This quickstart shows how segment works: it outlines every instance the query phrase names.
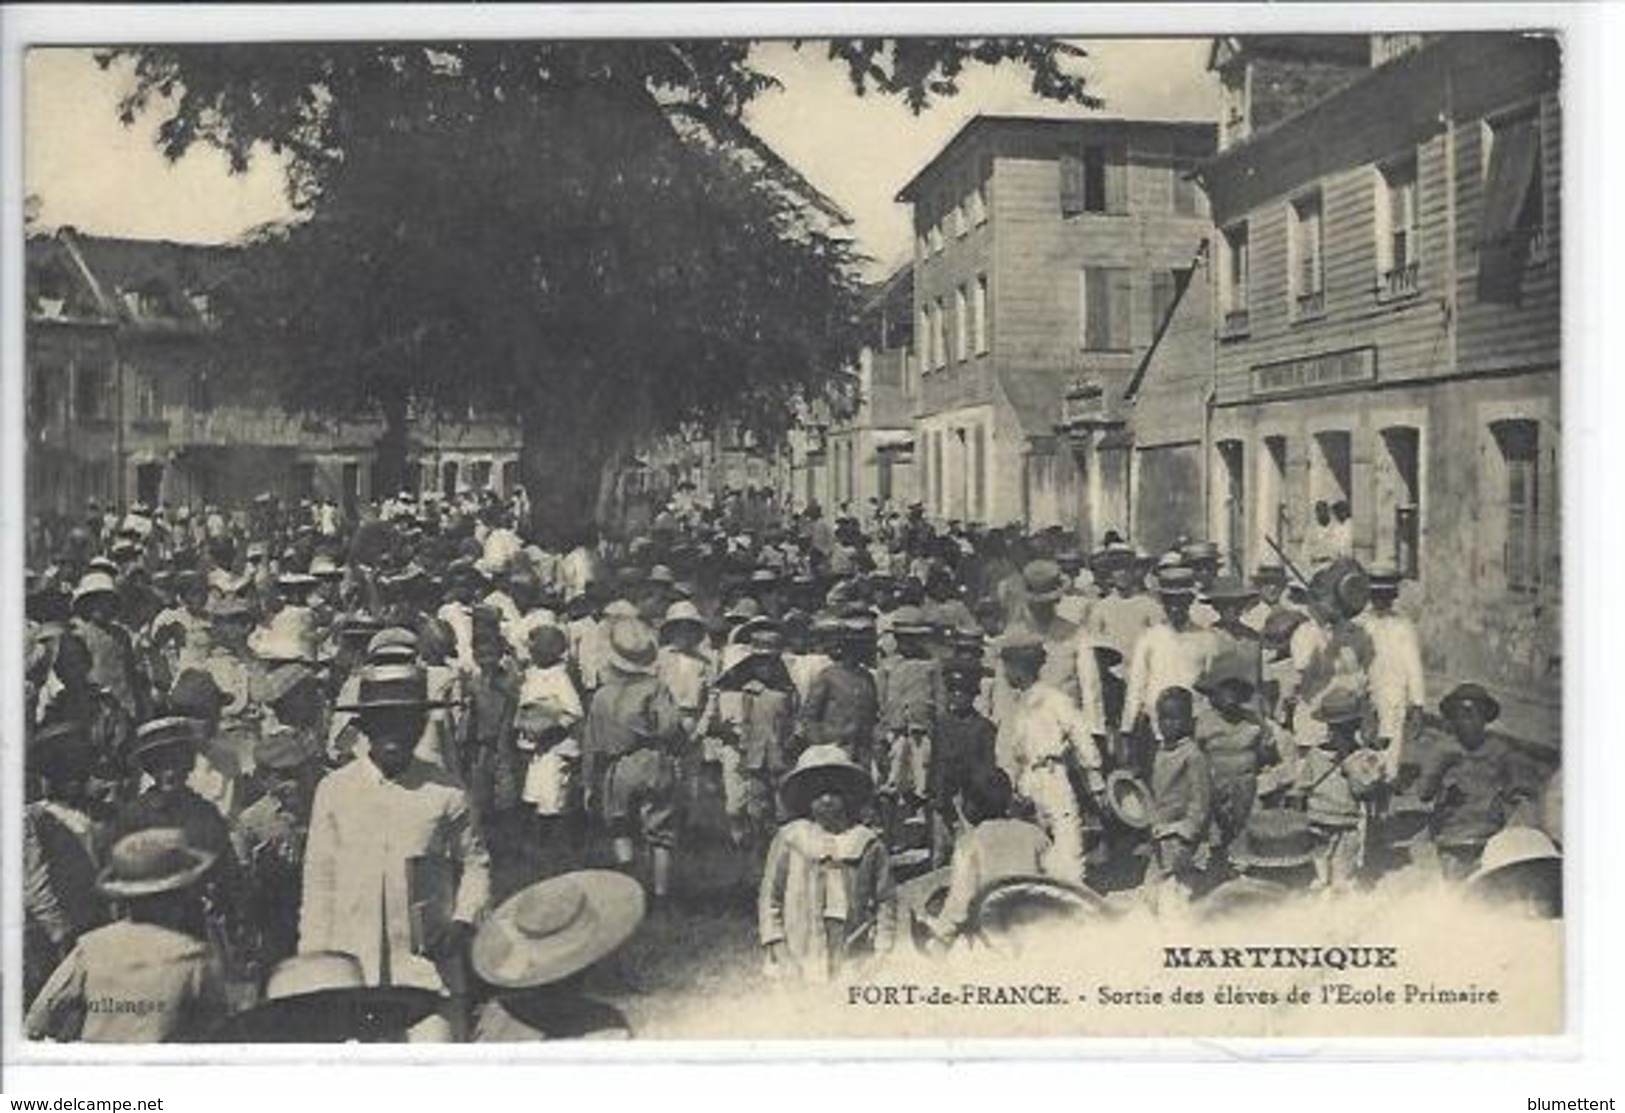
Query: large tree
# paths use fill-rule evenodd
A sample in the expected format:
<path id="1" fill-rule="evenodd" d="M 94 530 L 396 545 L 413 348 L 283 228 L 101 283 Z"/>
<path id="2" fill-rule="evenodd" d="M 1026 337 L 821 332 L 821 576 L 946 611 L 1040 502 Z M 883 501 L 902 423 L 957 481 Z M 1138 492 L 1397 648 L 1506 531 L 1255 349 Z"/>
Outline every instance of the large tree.
<path id="1" fill-rule="evenodd" d="M 746 107 L 776 83 L 753 65 L 748 41 L 387 43 L 131 47 L 102 52 L 102 63 L 133 62 L 134 86 L 119 107 L 125 121 L 157 113 L 159 148 L 175 159 L 200 142 L 223 150 L 241 171 L 262 143 L 287 159 L 289 197 L 301 219 L 263 232 L 225 299 L 229 333 L 253 353 L 242 368 L 279 367 L 288 404 L 337 415 L 370 410 L 384 415 L 383 479 L 398 482 L 411 408 L 464 413 L 471 407 L 516 415 L 524 432 L 523 472 L 541 521 L 556 526 L 587 520 L 602 509 L 610 475 L 635 443 L 690 423 L 733 422 L 768 440 L 784 430 L 798 398 L 843 394 L 858 342 L 859 258 L 835 209 L 746 128 Z M 953 92 L 967 65 L 1024 65 L 1039 96 L 1096 104 L 1065 60 L 1082 52 L 1053 40 L 873 40 L 822 43 L 848 70 L 855 93 L 900 96 L 916 111 Z"/>

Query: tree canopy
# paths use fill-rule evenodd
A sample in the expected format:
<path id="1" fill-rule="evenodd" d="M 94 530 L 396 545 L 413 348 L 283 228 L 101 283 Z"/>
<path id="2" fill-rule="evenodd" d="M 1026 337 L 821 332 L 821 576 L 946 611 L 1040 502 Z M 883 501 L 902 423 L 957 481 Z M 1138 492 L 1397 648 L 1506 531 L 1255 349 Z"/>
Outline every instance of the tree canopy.
<path id="1" fill-rule="evenodd" d="M 102 65 L 129 60 L 136 81 L 118 109 L 125 122 L 158 113 L 158 147 L 173 160 L 200 143 L 225 151 L 234 170 L 245 169 L 262 143 L 288 161 L 288 196 L 301 219 L 260 232 L 223 304 L 229 334 L 251 354 L 243 368 L 280 367 L 289 404 L 334 413 L 376 408 L 386 416 L 385 458 L 404 460 L 404 420 L 409 404 L 465 413 L 468 407 L 518 415 L 525 433 L 525 476 L 540 512 L 556 521 L 591 517 L 609 471 L 642 439 L 690 424 L 734 423 L 769 441 L 786 428 L 798 399 L 847 395 L 860 336 L 861 259 L 839 211 L 747 129 L 746 108 L 777 82 L 752 64 L 750 41 L 592 41 L 138 46 L 100 52 Z M 872 40 L 822 43 L 847 70 L 855 93 L 901 97 L 916 113 L 954 92 L 969 65 L 1025 65 L 1039 96 L 1097 105 L 1065 62 L 1082 51 L 1051 40 Z"/>

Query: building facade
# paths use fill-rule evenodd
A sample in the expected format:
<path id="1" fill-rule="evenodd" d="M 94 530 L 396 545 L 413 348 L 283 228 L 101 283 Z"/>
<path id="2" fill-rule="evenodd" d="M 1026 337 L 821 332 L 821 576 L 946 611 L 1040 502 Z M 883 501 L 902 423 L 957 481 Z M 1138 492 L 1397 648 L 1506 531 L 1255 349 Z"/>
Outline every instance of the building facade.
<path id="1" fill-rule="evenodd" d="M 1215 148 L 1215 127 L 1200 123 L 976 117 L 899 192 L 915 213 L 914 351 L 919 373 L 914 450 L 919 496 L 932 519 L 1068 527 L 1088 545 L 1109 529 L 1134 532 L 1135 432 L 1126 418 L 1129 384 L 1140 377 L 1184 285 L 1189 283 L 1209 228 L 1206 203 L 1190 173 Z M 1210 368 L 1210 328 L 1200 327 L 1187 371 L 1199 374 Z M 1193 298 L 1186 312 L 1205 315 L 1208 299 Z"/>
<path id="2" fill-rule="evenodd" d="M 1227 145 L 1202 172 L 1215 223 L 1216 374 L 1208 484 L 1209 529 L 1238 566 L 1252 568 L 1278 544 L 1295 560 L 1308 562 L 1319 544 L 1316 503 L 1347 505 L 1358 559 L 1396 565 L 1408 579 L 1402 601 L 1419 620 L 1430 686 L 1482 681 L 1502 696 L 1510 729 L 1526 737 L 1556 740 L 1560 722 L 1561 668 L 1560 390 L 1561 134 L 1558 45 L 1551 38 L 1474 34 L 1378 41 L 1367 70 L 1267 126 L 1227 127 Z"/>
<path id="3" fill-rule="evenodd" d="M 790 497 L 797 509 L 815 504 L 836 514 L 848 513 L 866 519 L 876 507 L 903 508 L 918 498 L 913 422 L 918 401 L 918 369 L 914 353 L 913 264 L 909 264 L 874 286 L 867 301 L 863 322 L 865 339 L 856 370 L 856 389 L 851 410 L 843 416 L 835 416 L 828 405 L 813 406 L 791 443 Z"/>
<path id="4" fill-rule="evenodd" d="M 248 249 L 88 236 L 65 228 L 27 241 L 27 494 L 30 514 L 79 516 L 89 500 L 122 508 L 134 504 L 241 504 L 266 491 L 290 500 L 330 497 L 349 510 L 375 496 L 372 472 L 381 426 L 376 420 L 350 421 L 288 411 L 277 402 L 272 382 L 242 383 L 242 375 L 226 376 L 213 303 L 225 274 Z M 413 476 L 420 491 L 505 490 L 518 481 L 519 440 L 516 426 L 471 415 L 465 419 L 415 418 L 409 436 Z"/>

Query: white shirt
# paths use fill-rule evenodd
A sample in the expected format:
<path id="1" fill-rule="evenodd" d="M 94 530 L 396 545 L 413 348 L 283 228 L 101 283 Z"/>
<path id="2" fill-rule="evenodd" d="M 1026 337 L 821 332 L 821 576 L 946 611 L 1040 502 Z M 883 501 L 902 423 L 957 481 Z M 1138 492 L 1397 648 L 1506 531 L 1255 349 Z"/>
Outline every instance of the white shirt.
<path id="1" fill-rule="evenodd" d="M 1064 758 L 1069 751 L 1075 754 L 1080 765 L 1086 769 L 1099 769 L 1101 760 L 1090 723 L 1069 697 L 1040 680 L 1012 700 L 996 737 L 995 752 L 998 763 L 1019 789 L 1027 772 L 1036 766 Z"/>
<path id="2" fill-rule="evenodd" d="M 1155 701 L 1162 691 L 1171 687 L 1192 688 L 1211 663 L 1216 648 L 1212 634 L 1192 627 L 1179 632 L 1165 622 L 1146 630 L 1136 642 L 1130 659 L 1122 721 L 1125 730 L 1131 729 L 1140 713 L 1154 716 Z"/>
<path id="3" fill-rule="evenodd" d="M 1425 680 L 1417 631 L 1413 622 L 1403 615 L 1366 612 L 1356 619 L 1369 633 L 1375 652 L 1368 670 L 1370 690 L 1377 715 L 1379 736 L 1394 739 L 1401 737 L 1406 709 L 1413 706 L 1426 706 Z"/>
<path id="4" fill-rule="evenodd" d="M 419 987 L 443 993 L 459 990 L 453 971 L 413 952 L 412 921 L 408 889 L 408 859 L 420 857 L 443 863 L 448 873 L 461 872 L 429 914 L 433 920 L 476 922 L 489 899 L 489 860 L 470 811 L 467 794 L 441 771 L 417 760 L 395 781 L 387 780 L 369 758 L 358 758 L 325 777 L 317 786 L 312 808 L 304 868 L 299 950 L 342 950 L 358 957 L 369 985 L 380 985 L 387 966 L 390 984 Z M 427 894 L 414 892 L 411 896 L 421 903 Z"/>

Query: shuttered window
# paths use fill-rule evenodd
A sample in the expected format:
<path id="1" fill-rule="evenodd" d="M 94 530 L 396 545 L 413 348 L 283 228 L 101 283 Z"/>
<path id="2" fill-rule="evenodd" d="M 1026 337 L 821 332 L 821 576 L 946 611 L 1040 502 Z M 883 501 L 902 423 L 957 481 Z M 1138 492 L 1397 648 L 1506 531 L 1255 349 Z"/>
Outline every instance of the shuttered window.
<path id="1" fill-rule="evenodd" d="M 1504 578 L 1508 591 L 1515 593 L 1532 593 L 1539 588 L 1542 521 L 1540 499 L 1540 451 L 1538 423 L 1532 420 L 1514 419 L 1493 423 L 1492 429 L 1504 466 L 1506 500 L 1503 551 Z"/>
<path id="2" fill-rule="evenodd" d="M 1063 216 L 1072 216 L 1085 211 L 1084 162 L 1081 156 L 1068 153 L 1061 156 L 1059 164 L 1060 179 L 1059 186 L 1061 212 Z"/>
<path id="3" fill-rule="evenodd" d="M 988 276 L 978 276 L 973 294 L 973 333 L 975 354 L 979 355 L 986 354 L 989 350 L 988 325 Z"/>
<path id="4" fill-rule="evenodd" d="M 1151 273 L 1152 312 L 1149 332 L 1154 336 L 1157 330 L 1162 328 L 1174 304 L 1177 289 L 1176 276 L 1172 270 L 1156 270 Z"/>
<path id="5" fill-rule="evenodd" d="M 969 357 L 969 339 L 970 323 L 968 318 L 969 304 L 965 287 L 961 286 L 955 292 L 955 343 L 954 354 L 956 362 L 965 362 Z"/>
<path id="6" fill-rule="evenodd" d="M 977 424 L 974 428 L 972 451 L 973 485 L 973 493 L 972 518 L 979 521 L 985 520 L 987 516 L 986 501 L 986 427 L 982 424 Z"/>
<path id="7" fill-rule="evenodd" d="M 1086 351 L 1122 351 L 1132 349 L 1132 287 L 1131 270 L 1123 268 L 1085 267 L 1079 271 L 1080 313 L 1082 328 L 1081 345 Z"/>

